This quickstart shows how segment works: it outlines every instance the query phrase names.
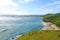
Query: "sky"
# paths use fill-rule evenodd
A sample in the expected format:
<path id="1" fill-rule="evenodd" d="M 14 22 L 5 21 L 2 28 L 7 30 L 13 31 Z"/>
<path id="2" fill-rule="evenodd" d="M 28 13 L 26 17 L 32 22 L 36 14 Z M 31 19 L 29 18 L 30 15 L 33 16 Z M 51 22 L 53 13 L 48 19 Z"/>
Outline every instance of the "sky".
<path id="1" fill-rule="evenodd" d="M 50 13 L 56 13 L 60 12 L 60 0 L 0 0 L 0 15 L 44 15 Z"/>

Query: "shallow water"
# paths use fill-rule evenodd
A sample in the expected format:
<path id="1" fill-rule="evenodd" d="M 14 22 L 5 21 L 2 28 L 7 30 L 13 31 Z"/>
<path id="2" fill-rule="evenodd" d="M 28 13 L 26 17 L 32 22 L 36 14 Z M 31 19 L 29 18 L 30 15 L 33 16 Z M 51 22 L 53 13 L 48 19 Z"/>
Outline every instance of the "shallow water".
<path id="1" fill-rule="evenodd" d="M 17 35 L 21 35 L 28 32 L 35 30 L 41 30 L 43 27 L 43 22 L 42 24 L 43 20 L 42 22 L 43 18 L 39 17 L 0 17 L 0 40 L 10 40 L 10 38 L 13 38 L 17 36 Z"/>

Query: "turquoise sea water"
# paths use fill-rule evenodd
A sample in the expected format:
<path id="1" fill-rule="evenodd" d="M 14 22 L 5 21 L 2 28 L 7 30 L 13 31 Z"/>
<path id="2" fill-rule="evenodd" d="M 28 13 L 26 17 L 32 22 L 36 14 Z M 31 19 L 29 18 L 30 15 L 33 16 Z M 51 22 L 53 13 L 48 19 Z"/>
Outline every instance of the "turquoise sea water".
<path id="1" fill-rule="evenodd" d="M 35 30 L 41 30 L 43 28 L 43 24 L 42 21 L 43 23 L 43 18 L 39 17 L 0 17 L 0 40 L 10 40 L 10 38 L 13 38 L 17 36 L 17 35 L 21 35 L 28 32 Z"/>

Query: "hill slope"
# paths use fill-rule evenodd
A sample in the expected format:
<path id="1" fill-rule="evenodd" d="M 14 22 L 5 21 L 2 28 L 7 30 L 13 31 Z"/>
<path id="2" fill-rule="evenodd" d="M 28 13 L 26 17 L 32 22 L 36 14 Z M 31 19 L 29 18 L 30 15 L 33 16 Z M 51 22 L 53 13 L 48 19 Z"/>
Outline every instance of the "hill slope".
<path id="1" fill-rule="evenodd" d="M 60 31 L 53 31 L 55 30 L 51 31 L 46 30 L 44 31 L 45 30 L 41 31 L 43 30 L 39 30 L 37 31 L 31 32 L 21 36 L 22 37 L 20 37 L 15 40 L 60 40 Z"/>
<path id="2" fill-rule="evenodd" d="M 56 13 L 58 14 L 48 14 L 44 16 L 44 21 L 48 21 L 51 22 L 57 26 L 60 27 L 60 13 Z"/>

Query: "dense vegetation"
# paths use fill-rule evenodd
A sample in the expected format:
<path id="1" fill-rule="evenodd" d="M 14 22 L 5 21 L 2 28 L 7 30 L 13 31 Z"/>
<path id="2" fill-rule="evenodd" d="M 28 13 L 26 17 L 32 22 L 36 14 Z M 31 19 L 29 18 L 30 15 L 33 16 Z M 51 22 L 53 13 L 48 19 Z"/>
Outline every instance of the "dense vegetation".
<path id="1" fill-rule="evenodd" d="M 51 30 L 39 30 L 37 31 L 31 32 L 21 36 L 22 37 L 20 37 L 15 40 L 60 40 L 60 31 L 56 30 L 57 31 Z"/>
<path id="2" fill-rule="evenodd" d="M 60 13 L 55 13 L 57 14 L 48 14 L 44 16 L 44 21 L 48 21 L 53 23 L 57 26 L 60 27 Z"/>

